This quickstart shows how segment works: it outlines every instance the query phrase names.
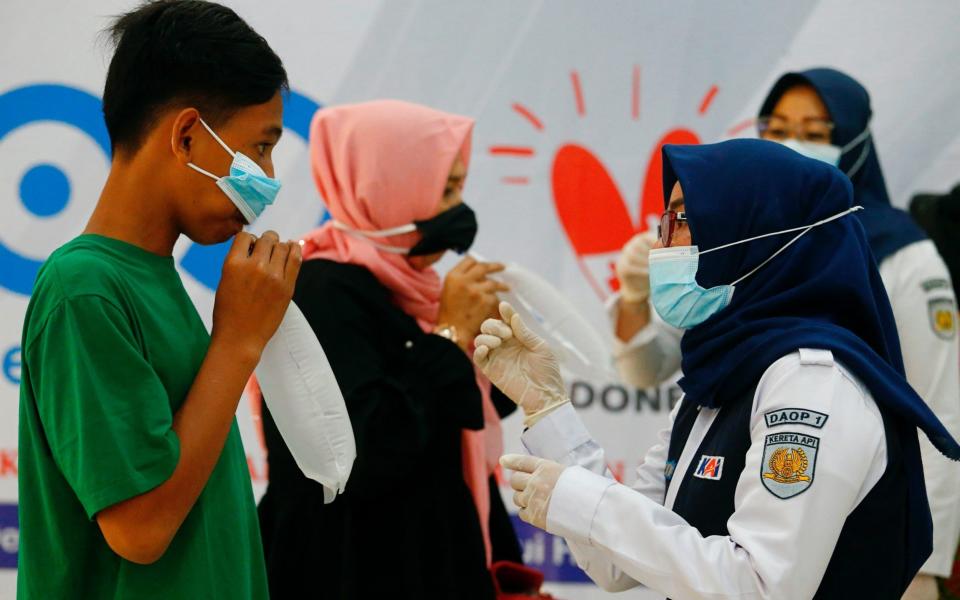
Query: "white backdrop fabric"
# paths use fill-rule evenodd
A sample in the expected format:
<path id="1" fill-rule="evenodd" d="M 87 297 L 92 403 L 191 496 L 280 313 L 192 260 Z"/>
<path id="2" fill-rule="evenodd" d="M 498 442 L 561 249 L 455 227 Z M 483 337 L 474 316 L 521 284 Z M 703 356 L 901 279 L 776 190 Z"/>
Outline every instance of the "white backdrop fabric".
<path id="1" fill-rule="evenodd" d="M 769 87 L 783 71 L 818 66 L 839 67 L 862 81 L 873 96 L 873 128 L 892 197 L 902 207 L 914 192 L 946 190 L 960 178 L 960 86 L 954 65 L 960 53 L 960 4 L 949 0 L 910 2 L 883 0 L 707 3 L 682 0 L 644 2 L 407 0 L 283 1 L 228 0 L 269 41 L 288 67 L 292 89 L 284 117 L 288 132 L 274 157 L 284 188 L 277 203 L 252 230 L 276 229 L 285 237 L 296 237 L 325 214 L 309 172 L 305 138 L 308 121 L 318 106 L 388 97 L 415 101 L 477 118 L 466 198 L 477 211 L 481 227 L 475 250 L 488 258 L 518 262 L 554 283 L 610 341 L 603 302 L 612 292 L 612 263 L 621 244 L 659 210 L 659 145 L 666 141 L 694 143 L 753 135 L 752 118 Z M 99 107 L 110 50 L 99 31 L 134 1 L 3 0 L 0 13 L 0 364 L 0 598 L 14 596 L 17 540 L 17 425 L 21 326 L 35 270 L 53 250 L 82 231 L 109 168 L 109 146 Z M 652 390 L 634 390 L 608 378 L 571 381 L 571 394 L 589 428 L 608 450 L 612 469 L 627 481 L 680 392 L 672 382 Z M 563 598 L 586 599 L 606 595 L 585 581 L 560 539 L 520 526 L 527 562 L 548 572 L 549 588 Z M 222 248 L 201 248 L 183 239 L 174 252 L 188 291 L 209 326 Z M 257 494 L 266 482 L 264 454 L 248 402 L 242 401 L 238 413 Z M 519 450 L 520 418 L 505 422 L 507 450 Z M 657 597 L 640 589 L 621 598 Z"/>

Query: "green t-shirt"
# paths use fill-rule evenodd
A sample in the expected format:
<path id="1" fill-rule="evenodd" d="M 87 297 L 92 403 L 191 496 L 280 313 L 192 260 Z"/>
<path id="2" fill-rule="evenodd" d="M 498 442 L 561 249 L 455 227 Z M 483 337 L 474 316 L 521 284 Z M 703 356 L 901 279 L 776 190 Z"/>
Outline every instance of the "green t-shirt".
<path id="1" fill-rule="evenodd" d="M 94 518 L 100 510 L 155 488 L 171 476 L 179 459 L 179 442 L 172 428 L 173 416 L 185 399 L 208 348 L 209 335 L 183 287 L 171 257 L 161 257 L 124 242 L 95 235 L 82 235 L 57 250 L 41 268 L 27 312 L 23 333 L 19 434 L 19 505 L 20 531 L 18 593 L 19 600 L 60 598 L 109 599 L 267 598 L 266 574 L 250 476 L 236 420 L 210 479 L 162 558 L 149 566 L 123 560 L 108 547 Z"/>

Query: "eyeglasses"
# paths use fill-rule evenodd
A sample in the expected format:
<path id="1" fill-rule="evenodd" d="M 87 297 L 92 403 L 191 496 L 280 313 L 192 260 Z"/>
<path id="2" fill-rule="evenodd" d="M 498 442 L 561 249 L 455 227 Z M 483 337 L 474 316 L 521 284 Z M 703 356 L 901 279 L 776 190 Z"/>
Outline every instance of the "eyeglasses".
<path id="1" fill-rule="evenodd" d="M 668 210 L 662 214 L 657 233 L 663 247 L 665 248 L 670 247 L 673 235 L 678 228 L 677 223 L 687 221 L 685 213 L 672 210 Z"/>
<path id="2" fill-rule="evenodd" d="M 784 118 L 776 116 L 768 116 L 757 119 L 757 127 L 759 136 L 764 139 L 782 141 L 792 136 L 802 141 L 818 143 L 830 143 L 832 131 L 836 125 L 830 120 L 816 118 L 807 118 L 797 125 L 792 124 Z"/>

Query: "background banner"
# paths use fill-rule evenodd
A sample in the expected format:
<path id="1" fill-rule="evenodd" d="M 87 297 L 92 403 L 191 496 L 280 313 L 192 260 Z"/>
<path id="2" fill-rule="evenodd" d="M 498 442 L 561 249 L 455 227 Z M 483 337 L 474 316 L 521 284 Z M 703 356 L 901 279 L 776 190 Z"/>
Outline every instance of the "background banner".
<path id="1" fill-rule="evenodd" d="M 960 4 L 952 1 L 897 2 L 876 0 L 708 3 L 680 0 L 647 2 L 383 0 L 263 3 L 252 0 L 227 0 L 273 46 L 287 65 L 292 89 L 283 115 L 287 134 L 273 157 L 285 190 L 252 230 L 277 229 L 283 237 L 297 237 L 326 215 L 310 175 L 305 143 L 310 117 L 320 106 L 388 97 L 415 101 L 477 118 L 466 198 L 479 214 L 477 252 L 493 260 L 513 261 L 537 272 L 561 290 L 608 341 L 612 334 L 602 305 L 614 290 L 613 263 L 622 244 L 660 211 L 660 146 L 664 143 L 699 143 L 755 134 L 752 120 L 765 93 L 783 71 L 833 65 L 861 80 L 871 92 L 875 116 L 871 123 L 893 200 L 902 207 L 916 191 L 945 191 L 960 178 L 960 87 L 954 64 L 960 53 Z M 101 113 L 101 93 L 111 50 L 103 33 L 111 17 L 135 6 L 131 0 L 64 1 L 4 0 L 0 25 L 0 373 L 0 597 L 14 597 L 17 542 L 17 426 L 21 325 L 35 273 L 48 254 L 82 230 L 108 172 L 111 153 Z M 613 471 L 627 482 L 680 393 L 673 383 L 641 391 L 601 376 L 571 381 L 571 394 L 589 429 L 606 446 Z M 562 597 L 587 599 L 602 595 L 576 566 L 563 541 L 519 523 L 528 562 L 547 571 L 550 589 Z M 225 246 L 202 247 L 183 239 L 174 254 L 187 289 L 208 326 Z M 257 495 L 262 493 L 266 475 L 263 450 L 248 402 L 242 401 L 238 413 Z M 519 450 L 520 418 L 505 422 L 507 450 Z M 657 597 L 636 590 L 621 598 Z"/>

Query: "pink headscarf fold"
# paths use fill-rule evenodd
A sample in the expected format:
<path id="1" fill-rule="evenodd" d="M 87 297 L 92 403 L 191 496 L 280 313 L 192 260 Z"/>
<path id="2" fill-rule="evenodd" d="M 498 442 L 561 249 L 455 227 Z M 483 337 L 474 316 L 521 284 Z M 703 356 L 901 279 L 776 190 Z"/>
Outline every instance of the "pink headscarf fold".
<path id="1" fill-rule="evenodd" d="M 310 155 L 314 178 L 333 220 L 361 232 L 384 230 L 431 218 L 436 213 L 452 166 L 458 154 L 468 165 L 473 119 L 398 100 L 382 100 L 321 109 L 314 115 L 310 132 Z M 303 259 L 322 258 L 366 267 L 391 292 L 397 307 L 416 319 L 422 330 L 430 332 L 436 326 L 443 281 L 432 267 L 418 272 L 403 256 L 379 250 L 369 242 L 326 224 L 304 236 Z M 490 492 L 488 481 L 503 450 L 500 420 L 490 398 L 490 382 L 477 372 L 478 385 L 482 393 L 485 424 L 483 431 L 462 430 L 464 476 L 476 504 L 485 543 L 488 565 L 492 556 L 489 533 Z M 401 247 L 413 247 L 420 235 L 413 233 L 376 239 L 377 243 Z"/>

